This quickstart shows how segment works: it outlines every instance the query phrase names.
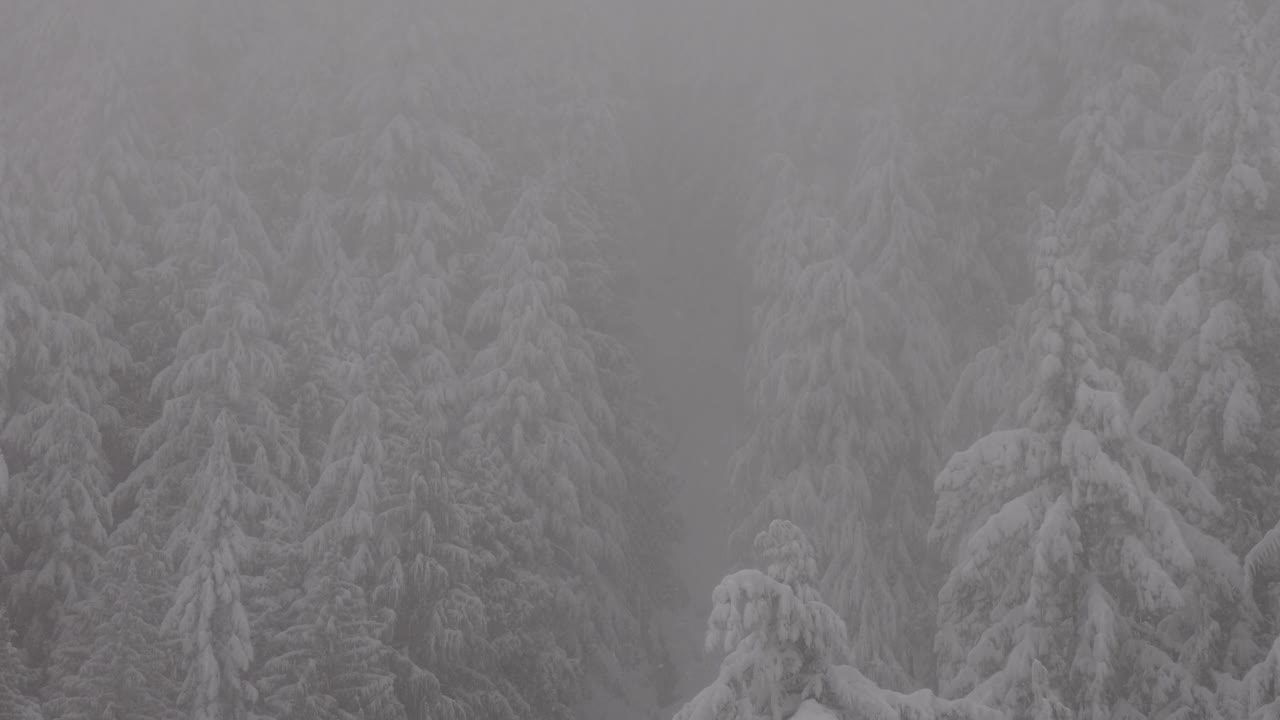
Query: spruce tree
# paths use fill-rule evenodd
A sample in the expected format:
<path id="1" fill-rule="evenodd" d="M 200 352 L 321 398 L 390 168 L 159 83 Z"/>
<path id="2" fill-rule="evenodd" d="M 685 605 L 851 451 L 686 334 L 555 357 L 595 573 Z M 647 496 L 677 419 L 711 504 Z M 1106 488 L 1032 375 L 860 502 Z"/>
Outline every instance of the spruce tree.
<path id="1" fill-rule="evenodd" d="M 1200 480 L 1174 457 L 1133 435 L 1118 376 L 1104 367 L 1095 338 L 1100 336 L 1094 303 L 1074 266 L 1073 246 L 1050 234 L 1041 243 L 1037 261 L 1037 291 L 1033 307 L 1035 386 L 1018 411 L 1022 426 L 992 433 L 953 457 L 935 482 L 939 498 L 931 538 L 953 565 L 939 597 L 939 655 L 942 690 L 1016 713 L 1028 712 L 1038 697 L 1030 670 L 1037 661 L 1047 670 L 1052 692 L 1078 717 L 1112 717 L 1116 713 L 1144 717 L 1159 716 L 1180 707 L 1206 712 L 1213 700 L 1186 668 L 1180 667 L 1154 632 L 1154 623 L 1194 601 L 1183 592 L 1197 567 L 1194 551 L 1209 540 L 1194 529 L 1193 521 L 1220 512 L 1220 506 Z M 1169 678 L 1130 693 L 1127 667 L 1140 679 Z"/>

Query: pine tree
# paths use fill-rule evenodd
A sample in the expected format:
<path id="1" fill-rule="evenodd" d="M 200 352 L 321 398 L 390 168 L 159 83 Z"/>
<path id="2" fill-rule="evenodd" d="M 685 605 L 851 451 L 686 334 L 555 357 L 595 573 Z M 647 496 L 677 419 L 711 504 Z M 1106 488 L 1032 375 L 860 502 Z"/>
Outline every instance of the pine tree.
<path id="1" fill-rule="evenodd" d="M 374 588 L 391 551 L 387 517 L 391 489 L 382 474 L 388 466 L 382 443 L 378 408 L 362 393 L 351 400 L 335 422 L 323 461 L 323 469 L 307 500 L 302 523 L 302 542 L 284 554 L 286 567 L 301 567 L 297 597 L 269 617 L 267 627 L 283 626 L 280 630 L 268 629 L 263 685 L 265 706 L 271 714 L 310 713 L 325 717 L 348 718 L 361 710 L 385 718 L 404 717 L 404 708 L 396 695 L 391 648 L 383 643 L 389 624 L 387 616 L 368 600 L 367 588 Z M 287 597 L 280 587 L 275 595 Z"/>
<path id="2" fill-rule="evenodd" d="M 1128 397 L 1144 397 L 1152 374 L 1149 331 L 1153 310 L 1147 301 L 1148 271 L 1138 223 L 1149 209 L 1144 199 L 1155 175 L 1132 161 L 1134 147 L 1150 141 L 1142 136 L 1144 117 L 1155 113 L 1144 106 L 1159 89 L 1160 80 L 1152 69 L 1129 61 L 1114 79 L 1101 78 L 1095 94 L 1086 98 L 1084 111 L 1067 126 L 1063 136 L 1073 140 L 1073 153 L 1067 169 L 1067 203 L 1060 232 L 1076 240 L 1083 276 L 1094 278 L 1091 296 L 1099 298 L 1098 323 L 1117 334 L 1100 336 L 1102 364 L 1123 369 Z M 1208 681 L 1208 672 L 1233 662 L 1231 643 L 1220 642 L 1221 633 L 1239 635 L 1247 626 L 1240 625 L 1243 584 L 1236 559 L 1219 543 L 1188 542 L 1199 570 L 1184 590 L 1189 601 L 1162 623 L 1163 639 L 1182 668 L 1199 681 Z M 1142 38 L 1169 18 L 1129 17 L 1135 37 Z M 1204 530 L 1216 535 L 1218 528 L 1206 520 L 1194 520 L 1184 533 L 1197 539 Z M 1165 493 L 1166 500 L 1178 503 L 1179 495 Z M 1130 52 L 1143 50 L 1141 41 Z"/>
<path id="3" fill-rule="evenodd" d="M 245 482 L 255 495 L 241 517 L 251 534 L 260 537 L 271 521 L 294 517 L 298 503 L 297 473 L 303 468 L 293 429 L 287 426 L 272 397 L 282 374 L 282 355 L 272 336 L 271 315 L 261 256 L 271 265 L 277 257 L 265 232 L 226 168 L 214 167 L 204 173 L 204 196 L 181 208 L 164 231 L 169 254 L 152 272 L 168 289 L 186 288 L 167 309 L 173 313 L 166 322 L 188 323 L 177 340 L 176 358 L 153 379 L 151 395 L 162 404 L 162 412 L 141 435 L 136 453 L 138 467 L 116 491 L 118 504 L 151 502 L 141 496 L 156 494 L 153 506 L 159 513 L 173 513 L 190 498 L 190 479 L 205 453 L 214 419 L 225 409 L 235 414 L 230 436 L 236 464 L 246 468 Z"/>
<path id="4" fill-rule="evenodd" d="M 866 315 L 884 308 L 885 297 L 858 279 L 844 252 L 844 237 L 824 210 L 817 189 L 803 187 L 781 175 L 767 234 L 759 251 L 761 285 L 776 287 L 760 310 L 758 335 L 748 374 L 757 426 L 734 458 L 731 479 L 740 507 L 732 542 L 740 546 L 774 516 L 795 521 L 814 538 L 820 561 L 820 586 L 838 613 L 854 626 L 859 661 L 883 683 L 900 687 L 910 684 L 911 660 L 903 632 L 910 620 L 898 611 L 925 596 L 918 579 L 898 572 L 913 566 L 901 553 L 903 536 L 890 534 L 872 520 L 893 505 L 895 475 L 889 476 L 895 460 L 909 450 L 910 401 L 872 345 Z M 883 554 L 871 551 L 878 541 L 893 549 Z"/>
<path id="5" fill-rule="evenodd" d="M 323 718 L 329 720 L 351 720 L 355 718 L 395 719 L 404 717 L 404 710 L 395 694 L 395 677 L 390 670 L 392 651 L 377 638 L 382 624 L 376 620 L 359 585 L 351 581 L 345 560 L 336 552 L 310 565 L 302 595 L 288 608 L 288 626 L 264 644 L 271 656 L 262 669 L 263 707 L 267 717 L 286 719 L 301 718 Z"/>
<path id="6" fill-rule="evenodd" d="M 53 666 L 54 679 L 44 703 L 45 716 L 65 720 L 85 720 L 99 717 L 168 720 L 178 717 L 176 672 L 177 638 L 161 626 L 172 599 L 168 561 L 148 527 L 141 531 L 135 541 L 121 540 L 108 551 L 105 564 L 94 583 L 94 593 L 71 609 L 63 623 Z"/>
<path id="7" fill-rule="evenodd" d="M 450 8 L 444 4 L 427 13 L 418 8 L 402 16 L 394 12 L 369 14 L 369 21 L 355 32 L 357 57 L 372 61 L 344 84 L 350 93 L 338 108 L 346 132 L 321 144 L 315 156 L 316 166 L 340 205 L 337 227 L 349 253 L 363 258 L 372 278 L 389 272 L 411 253 L 424 271 L 428 262 L 441 258 L 486 227 L 487 222 L 481 195 L 491 176 L 490 161 L 480 147 L 453 124 L 462 109 L 454 42 L 450 42 Z M 388 11 L 399 2 L 385 2 Z"/>
<path id="8" fill-rule="evenodd" d="M 246 485 L 233 461 L 230 436 L 232 431 L 230 417 L 224 409 L 214 420 L 210 445 L 193 480 L 192 494 L 184 513 L 189 524 L 177 545 L 182 557 L 180 569 L 181 579 L 163 627 L 181 637 L 184 666 L 180 703 L 197 720 L 246 720 L 258 696 L 248 674 L 254 654 L 249 618 L 245 609 L 241 566 L 249 558 L 250 540 L 240 523 L 254 504 L 253 493 Z"/>
<path id="9" fill-rule="evenodd" d="M 1276 181 L 1277 98 L 1265 90 L 1266 47 L 1246 3 L 1229 3 L 1205 14 L 1196 50 L 1183 84 L 1192 88 L 1172 141 L 1188 150 L 1190 161 L 1183 175 L 1167 189 L 1149 218 L 1148 237 L 1158 250 L 1153 267 L 1159 303 L 1153 326 L 1159 372 L 1135 414 L 1142 431 L 1178 456 L 1213 488 L 1226 505 L 1226 522 L 1218 533 L 1236 553 L 1245 554 L 1246 583 L 1224 572 L 1203 581 L 1204 614 L 1212 615 L 1222 640 L 1203 638 L 1197 666 L 1236 676 L 1251 668 L 1245 685 L 1255 685 L 1273 660 L 1262 657 L 1274 630 L 1273 610 L 1264 598 L 1266 531 L 1277 523 L 1272 476 L 1277 465 L 1268 434 L 1276 425 L 1263 382 L 1274 366 L 1267 358 L 1280 295 L 1274 291 L 1274 242 L 1268 239 L 1269 195 Z M 1246 712 L 1265 705 L 1264 692 L 1245 703 Z M 1188 623 L 1205 627 L 1206 620 L 1193 618 Z"/>
<path id="10" fill-rule="evenodd" d="M 457 614 L 451 602 L 471 596 L 476 564 L 446 451 L 460 410 L 461 384 L 454 365 L 466 359 L 450 322 L 466 304 L 454 298 L 460 254 L 487 224 L 482 195 L 491 174 L 489 158 L 458 126 L 462 110 L 451 6 L 434 6 L 427 12 L 389 1 L 363 19 L 354 32 L 340 31 L 348 52 L 361 61 L 340 79 L 345 93 L 333 99 L 335 136 L 322 142 L 312 158 L 318 185 L 305 196 L 295 255 L 314 271 L 298 273 L 313 285 L 307 292 L 312 327 L 328 329 L 309 340 L 332 360 L 308 372 L 326 422 L 350 429 L 357 418 L 376 418 L 376 429 L 360 429 L 364 450 L 358 455 L 336 431 L 317 466 L 321 479 L 311 499 L 321 514 L 308 521 L 328 524 L 308 542 L 314 552 L 341 549 L 370 605 L 388 611 L 385 640 L 396 650 L 397 695 L 411 716 L 482 717 L 484 709 L 469 710 L 470 681 L 446 681 L 439 675 L 475 657 L 452 640 L 455 625 L 475 624 L 469 613 Z M 362 497 L 368 501 L 347 510 L 341 497 Z M 359 471 L 385 481 L 359 481 Z M 311 432 L 317 446 L 322 430 Z"/>
<path id="11" fill-rule="evenodd" d="M 1100 299 L 1099 320 L 1129 342 L 1109 349 L 1118 363 L 1124 359 L 1140 364 L 1145 357 L 1148 310 L 1145 306 L 1145 268 L 1141 263 L 1141 247 L 1137 244 L 1138 224 L 1149 184 L 1130 160 L 1129 138 L 1124 115 L 1133 96 L 1141 92 L 1154 93 L 1158 88 L 1156 78 L 1130 66 L 1119 78 L 1103 84 L 1085 102 L 1083 111 L 1065 126 L 1062 137 L 1072 144 L 1072 156 L 1067 169 L 1068 208 L 1063 214 L 1064 230 L 1079 239 L 1087 272 L 1083 275 L 1092 279 L 1093 293 Z"/>
<path id="12" fill-rule="evenodd" d="M 1051 234 L 1042 241 L 1037 262 L 1033 347 L 1039 358 L 1034 389 L 1020 407 L 1021 427 L 994 432 L 952 458 L 935 483 L 940 498 L 930 540 L 945 549 L 953 567 L 940 593 L 938 649 L 943 690 L 1016 713 L 1027 712 L 1046 689 L 1035 692 L 1031 667 L 1037 661 L 1049 672 L 1050 688 L 1078 717 L 1111 717 L 1117 713 L 1148 718 L 1182 707 L 1205 713 L 1213 700 L 1186 668 L 1179 666 L 1154 630 L 1154 623 L 1193 602 L 1183 591 L 1197 569 L 1197 557 L 1214 543 L 1194 529 L 1194 522 L 1221 510 L 1211 493 L 1178 459 L 1133 435 L 1118 378 L 1101 364 L 1095 306 L 1074 266 L 1072 247 Z M 1137 685 L 1129 684 L 1125 668 L 1131 668 Z"/>
<path id="13" fill-rule="evenodd" d="M 1276 521 L 1272 484 L 1264 468 L 1276 461 L 1264 450 L 1266 429 L 1275 426 L 1274 418 L 1264 414 L 1262 379 L 1274 371 L 1265 354 L 1280 305 L 1273 245 L 1266 230 L 1269 197 L 1277 177 L 1277 97 L 1264 91 L 1257 78 L 1260 49 L 1245 3 L 1224 5 L 1235 40 L 1217 66 L 1200 79 L 1189 114 L 1182 119 L 1183 128 L 1194 134 L 1192 162 L 1185 175 L 1162 196 L 1147 231 L 1163 244 L 1153 266 L 1163 300 L 1154 328 L 1162 371 L 1136 414 L 1145 431 L 1209 482 L 1227 505 L 1235 532 L 1229 543 L 1236 552 L 1245 553 Z"/>
<path id="14" fill-rule="evenodd" d="M 69 387 L 56 401 L 11 418 L 5 429 L 5 440 L 16 445 L 21 442 L 35 460 L 10 478 L 12 495 L 8 505 L 11 541 L 22 552 L 21 559 L 12 561 L 14 591 L 10 601 L 27 623 L 29 649 L 40 659 L 47 659 L 63 610 L 88 596 L 89 584 L 106 548 L 106 528 L 111 521 L 104 495 L 107 475 L 106 463 L 101 454 L 101 439 L 93 419 L 73 403 L 74 389 Z M 62 383 L 76 383 L 69 369 L 59 371 Z"/>
<path id="15" fill-rule="evenodd" d="M 832 609 L 823 603 L 815 586 L 818 572 L 814 550 L 800 530 L 788 521 L 775 520 L 755 537 L 755 551 L 767 565 L 766 571 L 742 570 L 723 579 L 712 594 L 715 604 L 710 618 L 706 642 L 708 652 L 722 648 L 727 653 L 718 680 L 692 700 L 676 715 L 677 720 L 732 718 L 778 718 L 788 716 L 803 700 L 820 695 L 825 671 L 847 651 L 844 624 Z"/>
<path id="16" fill-rule="evenodd" d="M 511 498 L 503 506 L 510 519 L 528 518 L 532 535 L 521 559 L 529 570 L 544 575 L 547 590 L 556 600 L 552 614 L 562 648 L 552 652 L 585 659 L 614 643 L 627 618 L 616 592 L 627 542 L 623 522 L 615 509 L 624 489 L 620 463 L 602 440 L 616 420 L 601 391 L 593 357 L 576 313 L 567 303 L 566 268 L 560 253 L 560 231 L 543 214 L 552 187 L 534 182 L 520 198 L 487 263 L 489 284 L 470 309 L 468 331 L 482 347 L 472 364 L 472 393 L 461 436 L 470 456 L 493 466 L 471 466 L 484 475 L 478 481 Z M 572 685 L 562 688 L 564 700 L 549 692 L 553 708 L 578 691 Z"/>
<path id="17" fill-rule="evenodd" d="M 675 720 L 780 720 L 785 717 L 860 717 L 890 720 L 903 717 L 991 719 L 1001 715 L 972 703 L 941 700 L 925 689 L 907 696 L 879 688 L 853 667 L 841 663 L 849 653 L 844 624 L 816 591 L 817 565 L 813 548 L 795 524 L 776 519 L 755 538 L 755 548 L 767 570 L 745 569 L 725 577 L 716 588 L 707 637 L 707 651 L 723 648 L 726 655 L 717 679 L 682 708 Z"/>
<path id="18" fill-rule="evenodd" d="M 127 540 L 149 525 L 165 540 L 165 550 L 178 568 L 180 581 L 164 626 L 183 639 L 181 706 L 198 715 L 246 717 L 257 697 L 249 676 L 253 654 L 251 622 L 256 626 L 265 610 L 256 594 L 260 566 L 271 564 L 271 541 L 278 541 L 298 514 L 301 462 L 294 430 L 288 426 L 273 400 L 283 373 L 283 354 L 275 343 L 264 267 L 279 267 L 275 249 L 228 167 L 220 164 L 204 171 L 200 194 L 177 211 L 162 232 L 168 256 L 148 275 L 179 294 L 166 309 L 173 313 L 166 322 L 190 322 L 177 339 L 174 359 L 152 381 L 152 396 L 163 404 L 160 414 L 142 434 L 137 449 L 138 467 L 117 490 L 117 505 L 133 509 L 117 532 Z"/>
<path id="19" fill-rule="evenodd" d="M 933 613 L 925 538 L 933 504 L 928 482 L 943 465 L 935 420 L 943 408 L 952 373 L 951 342 L 943 319 L 946 306 L 937 289 L 948 286 L 957 264 L 940 239 L 933 203 L 922 180 L 923 157 L 914 149 L 923 144 L 912 130 L 912 118 L 896 104 L 872 114 L 859 151 L 859 160 L 841 218 L 850 229 L 849 262 L 861 279 L 884 296 L 872 312 L 865 312 L 867 346 L 890 372 L 906 406 L 907 422 L 894 430 L 903 436 L 880 447 L 870 443 L 859 450 L 878 500 L 887 514 L 876 541 L 894 549 L 896 601 L 906 607 L 919 608 L 921 616 L 903 616 L 894 632 L 903 669 L 916 681 L 928 683 L 932 672 L 926 649 L 931 630 L 909 631 L 927 625 Z"/>
<path id="20" fill-rule="evenodd" d="M 347 559 L 349 576 L 360 581 L 369 578 L 378 566 L 381 529 L 376 524 L 377 515 L 386 505 L 386 484 L 382 476 L 386 460 L 379 433 L 381 424 L 377 407 L 363 394 L 353 398 L 335 423 L 325 458 L 327 462 L 307 502 L 305 547 L 312 558 L 318 560 L 333 552 Z"/>

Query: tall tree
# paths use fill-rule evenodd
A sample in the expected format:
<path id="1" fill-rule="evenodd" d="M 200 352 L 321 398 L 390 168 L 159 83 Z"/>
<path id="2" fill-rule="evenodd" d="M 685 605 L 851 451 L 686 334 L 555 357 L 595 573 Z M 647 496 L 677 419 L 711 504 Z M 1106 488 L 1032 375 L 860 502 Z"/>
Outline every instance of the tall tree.
<path id="1" fill-rule="evenodd" d="M 858 278 L 846 256 L 846 239 L 823 206 L 819 189 L 800 185 L 785 166 L 780 169 L 770 215 L 758 253 L 757 273 L 767 298 L 758 311 L 758 334 L 748 372 L 756 425 L 746 443 L 734 454 L 731 482 L 738 498 L 738 525 L 731 540 L 739 546 L 776 516 L 794 521 L 814 538 L 820 564 L 820 586 L 838 613 L 853 625 L 859 662 L 886 685 L 911 685 L 911 660 L 902 633 L 909 620 L 898 611 L 923 595 L 918 579 L 896 574 L 911 562 L 899 554 L 901 537 L 884 536 L 874 519 L 889 507 L 893 481 L 883 476 L 908 446 L 909 400 L 871 343 L 867 313 L 883 309 L 884 296 Z M 879 540 L 893 549 L 882 555 L 871 550 Z"/>
<path id="2" fill-rule="evenodd" d="M 1153 266 L 1163 302 L 1154 327 L 1162 371 L 1136 414 L 1146 433 L 1178 455 L 1222 497 L 1231 515 L 1234 532 L 1229 543 L 1238 554 L 1247 551 L 1277 519 L 1273 484 L 1265 467 L 1276 468 L 1275 453 L 1268 451 L 1264 433 L 1277 421 L 1262 402 L 1262 379 L 1275 373 L 1275 363 L 1267 358 L 1280 301 L 1275 244 L 1266 228 L 1271 219 L 1269 197 L 1277 182 L 1280 157 L 1275 150 L 1280 109 L 1276 96 L 1266 92 L 1257 77 L 1261 51 L 1247 4 L 1240 2 L 1223 6 L 1234 36 L 1217 65 L 1200 79 L 1189 114 L 1181 120 L 1184 129 L 1191 134 L 1193 159 L 1184 176 L 1164 193 L 1147 226 L 1151 237 L 1162 245 Z"/>
<path id="3" fill-rule="evenodd" d="M 270 560 L 259 540 L 279 540 L 299 507 L 299 475 L 302 465 L 294 430 L 288 426 L 272 398 L 282 374 L 283 356 L 272 335 L 271 313 L 262 264 L 278 267 L 273 245 L 226 165 L 215 165 L 204 172 L 200 195 L 181 208 L 163 230 L 168 254 L 150 275 L 186 289 L 169 308 L 179 317 L 197 317 L 178 337 L 173 362 L 155 377 L 152 394 L 163 403 L 161 413 L 140 437 L 137 468 L 118 490 L 122 506 L 138 505 L 119 532 L 130 538 L 150 523 L 165 539 L 166 551 L 179 572 L 179 582 L 165 626 L 183 638 L 182 704 L 195 715 L 245 717 L 257 698 L 248 673 L 253 656 L 250 612 L 260 564 Z"/>
<path id="4" fill-rule="evenodd" d="M 210 445 L 193 480 L 192 494 L 184 515 L 189 523 L 178 550 L 183 555 L 179 569 L 182 576 L 164 625 L 181 637 L 184 668 L 180 701 L 196 720 L 245 720 L 258 698 L 249 676 L 254 650 L 249 618 L 245 608 L 241 565 L 249 558 L 249 539 L 241 525 L 246 508 L 254 506 L 253 494 L 241 478 L 232 456 L 230 417 L 223 409 L 214 420 Z"/>
<path id="5" fill-rule="evenodd" d="M 714 590 L 714 607 L 709 619 L 706 643 L 709 651 L 722 648 L 726 654 L 718 678 L 676 713 L 676 720 L 780 720 L 785 717 L 810 718 L 862 717 L 889 720 L 902 717 L 929 718 L 945 717 L 977 719 L 1001 717 L 997 712 L 969 702 L 940 700 L 927 690 L 905 695 L 877 687 L 854 667 L 842 663 L 850 652 L 843 622 L 831 608 L 824 604 L 815 586 L 818 571 L 814 549 L 795 524 L 776 519 L 757 535 L 753 545 L 766 570 L 744 569 L 725 577 Z"/>
<path id="6" fill-rule="evenodd" d="M 8 454 L 10 492 L 4 519 L 4 552 L 10 575 L 7 603 L 23 630 L 23 646 L 43 669 L 62 610 L 83 598 L 104 550 L 111 516 L 103 495 L 110 490 L 110 467 L 103 446 L 101 429 L 119 421 L 110 403 L 113 392 L 112 373 L 124 366 L 128 357 L 122 346 L 103 333 L 105 322 L 93 314 L 97 302 L 112 303 L 111 289 L 101 286 L 101 268 L 84 243 L 63 237 L 47 205 L 51 200 L 33 159 L 9 165 L 0 181 L 0 243 L 5 243 L 11 281 L 5 295 L 9 347 L 5 393 L 6 412 L 0 440 Z"/>
<path id="7" fill-rule="evenodd" d="M 952 569 L 940 594 L 938 650 L 943 691 L 1021 714 L 1037 701 L 1031 668 L 1037 662 L 1047 668 L 1053 692 L 1079 717 L 1112 717 L 1116 713 L 1155 717 L 1182 707 L 1206 713 L 1214 698 L 1162 646 L 1152 624 L 1191 601 L 1182 590 L 1196 567 L 1195 548 L 1209 542 L 1186 520 L 1220 512 L 1220 507 L 1203 483 L 1173 456 L 1138 438 L 1132 431 L 1118 378 L 1101 363 L 1094 303 L 1074 266 L 1072 244 L 1050 234 L 1040 243 L 1034 311 L 1035 386 L 1020 408 L 1021 426 L 988 435 L 952 458 L 935 483 L 940 498 L 930 539 L 947 553 Z M 1159 675 L 1169 680 L 1148 686 Z"/>
<path id="8" fill-rule="evenodd" d="M 179 648 L 176 636 L 161 626 L 172 601 L 169 564 L 154 532 L 154 523 L 149 523 L 132 541 L 116 538 L 94 583 L 94 593 L 72 607 L 62 625 L 53 667 L 51 685 L 45 690 L 44 716 L 66 720 L 85 720 L 98 717 L 167 720 L 178 717 L 177 661 Z"/>
<path id="9" fill-rule="evenodd" d="M 308 498 L 301 522 L 302 540 L 293 553 L 283 553 L 293 567 L 301 567 L 298 595 L 275 614 L 283 627 L 269 632 L 263 669 L 264 705 L 274 714 L 350 718 L 360 711 L 388 719 L 403 718 L 405 710 L 395 692 L 392 648 L 384 643 L 389 621 L 369 597 L 389 554 L 389 528 L 385 520 L 392 490 L 383 475 L 387 462 L 380 435 L 381 427 L 377 406 L 363 393 L 352 399 L 334 423 L 321 473 Z"/>
<path id="10" fill-rule="evenodd" d="M 615 417 L 602 393 L 592 350 L 576 313 L 567 303 L 567 270 L 562 256 L 560 231 L 546 216 L 547 201 L 556 188 L 547 182 L 534 182 L 524 191 L 486 263 L 487 287 L 472 305 L 467 330 L 481 348 L 471 366 L 471 395 L 462 435 L 474 457 L 487 457 L 477 482 L 504 489 L 510 500 L 502 504 L 512 519 L 526 518 L 531 532 L 522 562 L 542 575 L 557 603 L 553 614 L 564 653 L 575 663 L 601 653 L 627 635 L 628 613 L 617 592 L 625 566 L 626 528 L 618 511 L 624 489 L 621 465 L 603 440 L 614 429 Z M 572 684 L 563 689 L 576 694 Z"/>
<path id="11" fill-rule="evenodd" d="M 261 705 L 267 717 L 287 719 L 298 718 L 325 718 L 331 720 L 352 720 L 356 718 L 402 719 L 406 714 L 395 692 L 395 675 L 391 672 L 392 650 L 377 637 L 383 628 L 360 585 L 352 581 L 350 568 L 339 552 L 330 552 L 323 559 L 309 561 L 302 593 L 287 609 L 286 627 L 262 644 L 271 657 L 264 663 L 259 683 L 263 693 Z"/>

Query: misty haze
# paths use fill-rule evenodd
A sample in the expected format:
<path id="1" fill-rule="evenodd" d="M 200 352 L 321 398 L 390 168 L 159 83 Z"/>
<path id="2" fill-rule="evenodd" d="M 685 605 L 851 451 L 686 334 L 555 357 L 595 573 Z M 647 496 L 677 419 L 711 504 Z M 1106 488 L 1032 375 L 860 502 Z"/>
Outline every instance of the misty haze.
<path id="1" fill-rule="evenodd" d="M 1280 1 L 1246 0 L 0 0 L 0 720 L 1274 720 L 1280 717 Z"/>

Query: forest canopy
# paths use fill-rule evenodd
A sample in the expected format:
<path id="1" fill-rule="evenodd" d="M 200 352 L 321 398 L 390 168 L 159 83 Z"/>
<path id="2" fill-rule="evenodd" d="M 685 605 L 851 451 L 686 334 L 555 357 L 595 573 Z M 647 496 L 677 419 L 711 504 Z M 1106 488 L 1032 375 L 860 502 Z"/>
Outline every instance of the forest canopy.
<path id="1" fill-rule="evenodd" d="M 1272 202 L 1280 175 L 1280 4 L 1250 0 L 858 0 L 748 1 L 238 0 L 11 0 L 0 4 L 0 718 L 487 720 L 543 718 L 1105 718 L 1262 720 L 1280 712 L 1280 225 Z M 706 629 L 709 655 L 688 651 L 688 636 Z"/>

